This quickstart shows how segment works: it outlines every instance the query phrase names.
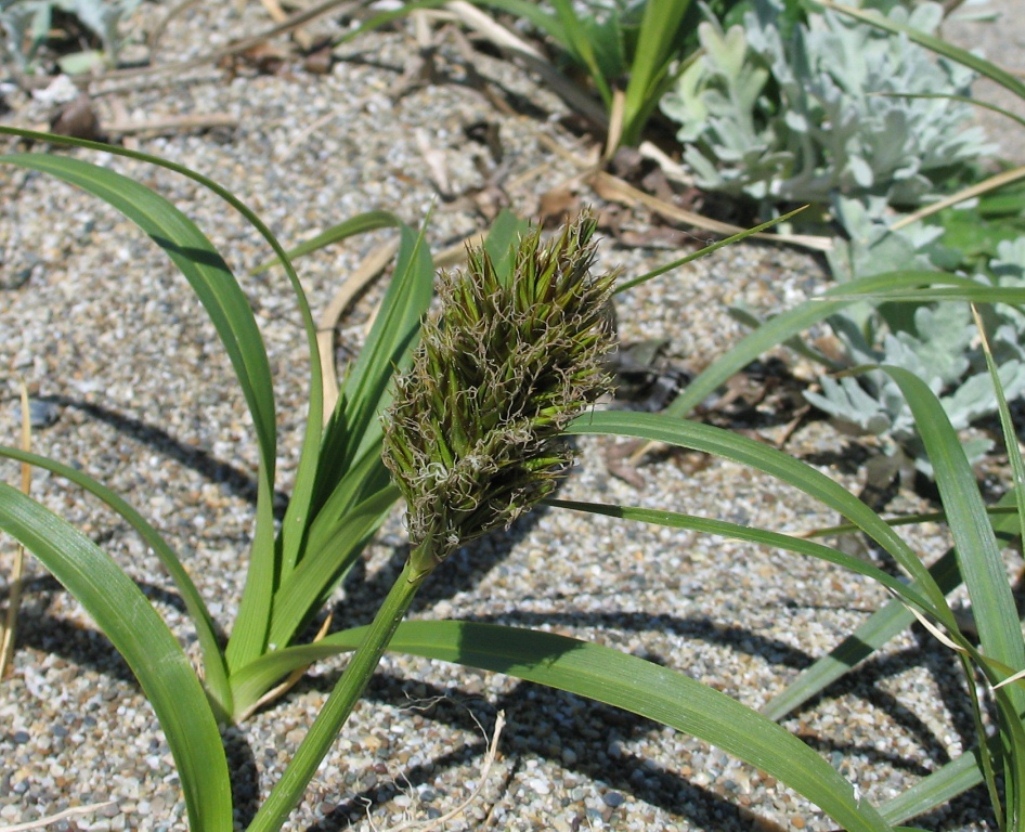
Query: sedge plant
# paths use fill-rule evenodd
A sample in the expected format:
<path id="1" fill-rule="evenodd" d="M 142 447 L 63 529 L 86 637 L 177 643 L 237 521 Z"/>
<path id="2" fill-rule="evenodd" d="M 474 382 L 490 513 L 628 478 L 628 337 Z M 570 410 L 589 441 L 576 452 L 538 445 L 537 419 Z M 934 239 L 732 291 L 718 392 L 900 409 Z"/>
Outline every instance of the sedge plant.
<path id="1" fill-rule="evenodd" d="M 406 247 L 367 347 L 345 379 L 337 407 L 325 424 L 321 417 L 321 372 L 311 317 L 289 255 L 257 216 L 217 184 L 183 167 L 123 149 L 4 128 L 3 132 L 137 158 L 193 178 L 225 199 L 262 235 L 287 271 L 306 325 L 311 355 L 309 410 L 299 472 L 280 531 L 275 531 L 272 511 L 276 426 L 266 353 L 241 286 L 199 228 L 161 196 L 125 176 L 74 157 L 41 152 L 0 157 L 0 162 L 48 173 L 104 199 L 134 221 L 164 250 L 194 288 L 216 327 L 246 397 L 261 450 L 260 488 L 243 601 L 226 644 L 218 640 L 210 611 L 169 544 L 124 499 L 74 467 L 7 446 L 0 454 L 49 470 L 95 495 L 123 517 L 161 557 L 199 634 L 204 672 L 197 675 L 174 634 L 115 560 L 80 531 L 17 489 L 0 483 L 0 528 L 30 550 L 81 603 L 131 667 L 164 730 L 178 770 L 192 832 L 227 832 L 232 829 L 231 781 L 217 724 L 240 719 L 282 678 L 324 657 L 355 651 L 335 688 L 248 828 L 256 832 L 280 829 L 343 725 L 386 649 L 517 676 L 616 706 L 701 738 L 763 770 L 815 803 L 840 826 L 858 832 L 890 829 L 937 796 L 875 806 L 815 751 L 768 718 L 676 670 L 588 641 L 536 630 L 454 620 L 402 621 L 414 595 L 455 549 L 546 500 L 549 504 L 742 539 L 839 564 L 877 580 L 963 652 L 965 662 L 995 684 L 1025 668 L 1008 588 L 993 567 L 1000 561 L 992 528 L 963 455 L 930 390 L 905 371 L 892 370 L 920 418 L 935 427 L 923 437 L 937 460 L 937 476 L 955 535 L 959 571 L 979 602 L 994 599 L 981 650 L 960 631 L 939 581 L 890 525 L 822 472 L 745 436 L 660 414 L 605 412 L 591 405 L 606 386 L 600 362 L 609 342 L 605 308 L 610 294 L 632 284 L 592 273 L 594 220 L 586 217 L 546 243 L 535 232 L 473 250 L 464 273 L 442 279 L 439 311 L 422 325 L 434 277 L 421 237 L 404 228 Z M 703 450 L 768 473 L 812 495 L 879 543 L 907 572 L 906 582 L 824 543 L 715 520 L 629 507 L 559 502 L 551 492 L 571 461 L 566 438 L 583 434 L 628 436 Z M 412 551 L 372 622 L 302 645 L 294 636 L 320 607 L 400 494 L 406 500 Z M 1015 785 L 1020 781 L 1022 688 L 1013 682 L 992 692 L 1002 711 L 999 740 L 957 762 L 944 791 L 998 773 Z M 696 254 L 644 276 L 652 278 Z M 1015 803 L 1005 817 L 1021 817 Z"/>

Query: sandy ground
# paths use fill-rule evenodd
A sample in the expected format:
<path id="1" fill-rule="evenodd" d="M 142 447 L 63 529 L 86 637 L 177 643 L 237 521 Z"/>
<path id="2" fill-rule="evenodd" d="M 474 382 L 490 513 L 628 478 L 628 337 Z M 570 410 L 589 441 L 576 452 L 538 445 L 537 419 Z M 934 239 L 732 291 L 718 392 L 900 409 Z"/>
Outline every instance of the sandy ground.
<path id="1" fill-rule="evenodd" d="M 1020 0 L 983 0 L 974 4 L 966 4 L 944 26 L 943 35 L 956 44 L 971 51 L 980 51 L 988 59 L 1025 82 L 1025 4 Z M 978 119 L 985 127 L 991 138 L 999 143 L 1004 157 L 1019 164 L 1025 164 L 1025 128 L 992 111 L 980 109 Z M 979 99 L 1006 109 L 1021 117 L 1025 117 L 1025 101 L 1008 90 L 987 80 L 978 83 L 975 93 Z M 991 13 L 997 16 L 996 22 L 962 19 L 977 13 Z"/>

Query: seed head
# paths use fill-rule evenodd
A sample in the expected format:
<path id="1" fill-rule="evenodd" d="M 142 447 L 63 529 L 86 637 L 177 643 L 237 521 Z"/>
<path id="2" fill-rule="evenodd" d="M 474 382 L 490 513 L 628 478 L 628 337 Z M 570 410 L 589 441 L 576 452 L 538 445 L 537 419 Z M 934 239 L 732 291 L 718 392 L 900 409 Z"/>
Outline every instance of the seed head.
<path id="1" fill-rule="evenodd" d="M 397 380 L 397 392 L 384 429 L 384 460 L 406 500 L 414 563 L 418 573 L 429 571 L 458 546 L 496 528 L 507 525 L 552 492 L 572 461 L 571 451 L 560 435 L 565 425 L 610 388 L 602 360 L 613 344 L 606 309 L 616 274 L 590 275 L 596 252 L 591 240 L 597 222 L 587 213 L 545 245 L 538 230 L 519 239 L 510 275 L 503 280 L 484 248 L 470 248 L 467 270 L 441 278 L 441 310 L 425 320 L 412 368 Z"/>

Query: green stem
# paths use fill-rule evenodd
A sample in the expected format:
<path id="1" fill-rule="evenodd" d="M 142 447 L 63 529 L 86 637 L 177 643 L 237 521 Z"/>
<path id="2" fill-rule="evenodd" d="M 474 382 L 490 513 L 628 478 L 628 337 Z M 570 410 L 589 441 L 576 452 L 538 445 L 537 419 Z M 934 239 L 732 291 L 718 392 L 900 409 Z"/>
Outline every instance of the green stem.
<path id="1" fill-rule="evenodd" d="M 282 776 L 249 825 L 247 832 L 278 832 L 290 811 L 297 805 L 308 784 L 371 678 L 398 625 L 403 619 L 417 591 L 428 573 L 414 571 L 409 560 L 379 609 L 362 644 L 356 651 L 326 703 L 314 722 Z"/>

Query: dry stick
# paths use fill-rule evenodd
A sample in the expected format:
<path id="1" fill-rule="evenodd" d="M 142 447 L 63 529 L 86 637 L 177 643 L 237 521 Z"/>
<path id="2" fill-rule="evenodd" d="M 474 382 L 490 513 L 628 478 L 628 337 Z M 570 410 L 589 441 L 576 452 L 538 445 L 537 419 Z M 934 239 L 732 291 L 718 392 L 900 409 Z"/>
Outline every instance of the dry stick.
<path id="1" fill-rule="evenodd" d="M 602 156 L 603 164 L 611 160 L 619 147 L 622 136 L 625 114 L 625 91 L 616 88 L 613 93 L 612 105 L 610 112 L 606 144 Z"/>
<path id="2" fill-rule="evenodd" d="M 340 117 L 341 113 L 336 111 L 332 111 L 320 117 L 303 129 L 298 134 L 280 154 L 276 156 L 276 161 L 282 163 L 291 157 L 298 149 L 304 141 L 331 121 Z"/>
<path id="3" fill-rule="evenodd" d="M 403 832 L 407 830 L 417 830 L 417 832 L 431 832 L 464 812 L 478 797 L 487 783 L 490 771 L 497 756 L 498 742 L 505 723 L 504 711 L 499 711 L 496 717 L 494 732 L 479 776 L 478 784 L 466 800 L 442 816 L 428 821 L 405 821 L 395 826 L 389 827 L 381 832 Z"/>
<path id="4" fill-rule="evenodd" d="M 16 548 L 9 586 L 8 606 L 3 627 L 0 631 L 0 679 L 2 679 L 12 664 L 17 624 L 17 616 L 20 606 L 24 577 L 25 549 L 20 543 Z M 27 452 L 31 450 L 31 428 L 27 388 L 23 380 L 20 385 L 22 418 L 21 441 L 22 449 Z M 26 495 L 30 493 L 31 479 L 31 466 L 25 462 L 21 462 L 21 490 Z"/>
<path id="5" fill-rule="evenodd" d="M 649 141 L 644 141 L 639 145 L 638 150 L 643 158 L 647 158 L 658 164 L 667 178 L 689 187 L 694 185 L 694 179 L 680 164 L 669 157 L 661 148 Z"/>
<path id="6" fill-rule="evenodd" d="M 317 326 L 317 343 L 322 367 L 323 403 L 323 418 L 326 423 L 334 411 L 339 392 L 334 356 L 334 327 L 359 293 L 383 272 L 384 268 L 398 250 L 398 241 L 381 246 L 368 256 L 340 287 L 321 316 Z"/>
<path id="7" fill-rule="evenodd" d="M 726 236 L 730 236 L 745 231 L 741 227 L 708 218 L 694 212 L 685 210 L 633 187 L 623 180 L 602 171 L 595 171 L 590 181 L 596 193 L 604 199 L 632 204 L 639 203 L 668 218 L 693 225 Z M 833 241 L 827 237 L 811 235 L 773 234 L 763 232 L 751 235 L 755 238 L 793 244 L 817 251 L 831 251 Z"/>
<path id="8" fill-rule="evenodd" d="M 329 13 L 342 6 L 353 8 L 363 5 L 357 0 L 327 0 L 310 8 L 296 13 L 283 22 L 274 26 L 262 33 L 227 45 L 195 58 L 183 61 L 136 69 L 112 71 L 92 78 L 85 78 L 85 82 L 127 79 L 165 73 L 180 73 L 186 70 L 216 62 L 223 58 L 242 53 L 275 37 L 290 31 Z M 114 90 L 103 90 L 104 94 L 121 91 L 122 87 Z"/>
<path id="9" fill-rule="evenodd" d="M 286 21 L 288 17 L 287 13 L 283 9 L 277 0 L 260 0 L 269 15 L 275 23 L 282 23 Z"/>
<path id="10" fill-rule="evenodd" d="M 908 225 L 968 199 L 975 198 L 1005 185 L 1025 178 L 1025 165 L 999 173 L 977 184 L 968 187 L 944 199 L 929 205 L 900 219 L 892 224 L 889 230 L 895 231 Z"/>
<path id="11" fill-rule="evenodd" d="M 116 805 L 116 801 L 107 801 L 105 802 L 70 808 L 56 814 L 14 826 L 0 827 L 0 832 L 26 832 L 44 827 L 58 822 L 67 818 L 94 812 L 112 805 Z"/>
<path id="12" fill-rule="evenodd" d="M 115 118 L 111 123 L 103 125 L 103 132 L 110 137 L 120 136 L 159 135 L 175 134 L 182 131 L 237 127 L 239 122 L 238 118 L 224 113 L 192 114 L 155 116 L 147 120 L 136 120 Z M 50 128 L 44 124 L 31 126 L 37 132 L 47 132 Z"/>
<path id="13" fill-rule="evenodd" d="M 669 219 L 680 222 L 725 236 L 741 233 L 744 228 L 703 216 L 695 212 L 687 210 L 635 188 L 622 179 L 599 169 L 596 159 L 584 159 L 563 147 L 552 137 L 541 133 L 539 137 L 539 142 L 581 169 L 581 173 L 572 179 L 587 182 L 601 199 L 632 205 L 641 204 Z M 751 236 L 756 238 L 802 246 L 815 251 L 828 251 L 832 249 L 832 240 L 827 237 L 808 235 L 773 234 L 763 232 Z"/>
<path id="14" fill-rule="evenodd" d="M 121 135 L 147 133 L 165 133 L 183 130 L 204 129 L 222 127 L 237 127 L 239 118 L 223 113 L 212 114 L 189 114 L 177 116 L 159 116 L 143 121 L 126 120 L 122 121 L 117 120 L 103 127 L 106 133 Z"/>
<path id="15" fill-rule="evenodd" d="M 501 50 L 519 59 L 528 70 L 535 72 L 561 97 L 574 109 L 587 118 L 603 128 L 607 127 L 608 118 L 601 104 L 589 96 L 576 84 L 570 81 L 545 59 L 541 53 L 465 0 L 452 0 L 445 7 L 456 14 L 465 24 L 485 37 Z"/>

